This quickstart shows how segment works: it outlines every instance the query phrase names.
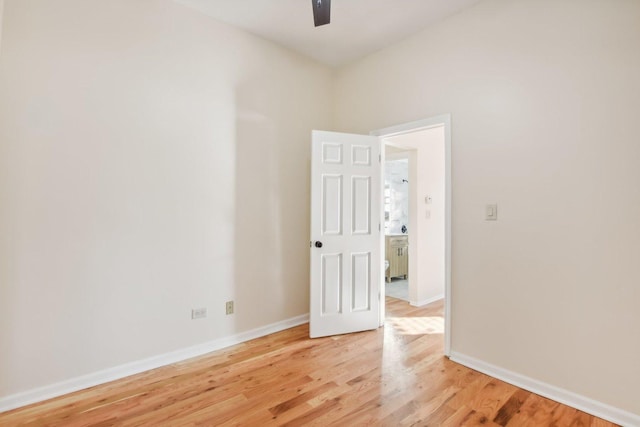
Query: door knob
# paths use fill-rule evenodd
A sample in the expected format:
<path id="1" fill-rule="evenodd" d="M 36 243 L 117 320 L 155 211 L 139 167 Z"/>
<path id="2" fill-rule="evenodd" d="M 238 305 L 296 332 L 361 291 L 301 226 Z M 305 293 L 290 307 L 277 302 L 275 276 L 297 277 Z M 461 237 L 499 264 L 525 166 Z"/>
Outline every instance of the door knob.
<path id="1" fill-rule="evenodd" d="M 318 248 L 322 248 L 323 245 L 322 242 L 318 241 L 315 242 L 315 247 Z"/>

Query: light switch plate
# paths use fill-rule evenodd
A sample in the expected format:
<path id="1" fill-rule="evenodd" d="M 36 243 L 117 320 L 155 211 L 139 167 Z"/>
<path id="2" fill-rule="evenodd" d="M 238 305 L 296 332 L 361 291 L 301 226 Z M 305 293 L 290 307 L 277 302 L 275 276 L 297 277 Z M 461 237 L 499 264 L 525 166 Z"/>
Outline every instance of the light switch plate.
<path id="1" fill-rule="evenodd" d="M 489 221 L 493 221 L 497 220 L 497 204 L 487 204 L 485 210 L 485 220 Z"/>

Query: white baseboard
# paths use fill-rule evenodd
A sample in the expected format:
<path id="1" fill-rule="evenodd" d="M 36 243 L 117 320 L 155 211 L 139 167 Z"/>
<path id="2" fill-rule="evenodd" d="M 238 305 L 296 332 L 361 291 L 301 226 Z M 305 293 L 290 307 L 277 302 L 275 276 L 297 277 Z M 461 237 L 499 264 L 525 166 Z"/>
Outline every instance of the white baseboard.
<path id="1" fill-rule="evenodd" d="M 444 299 L 444 294 L 441 294 L 434 297 L 421 301 L 410 301 L 410 305 L 417 307 L 421 307 L 443 299 Z"/>
<path id="2" fill-rule="evenodd" d="M 525 376 L 499 367 L 460 353 L 452 351 L 450 359 L 455 362 L 498 379 L 545 397 L 614 423 L 627 427 L 640 427 L 640 415 L 629 412 L 603 403 L 558 387 Z"/>
<path id="3" fill-rule="evenodd" d="M 105 383 L 195 357 L 214 351 L 303 324 L 309 322 L 309 315 L 305 314 L 234 335 L 148 358 L 99 371 L 89 374 L 19 393 L 0 398 L 0 412 L 6 411 Z"/>

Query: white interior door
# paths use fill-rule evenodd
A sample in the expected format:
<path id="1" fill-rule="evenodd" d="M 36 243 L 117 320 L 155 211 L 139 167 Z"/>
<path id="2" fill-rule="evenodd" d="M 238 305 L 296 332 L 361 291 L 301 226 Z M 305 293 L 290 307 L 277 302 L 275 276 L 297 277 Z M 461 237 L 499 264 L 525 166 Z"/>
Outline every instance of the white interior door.
<path id="1" fill-rule="evenodd" d="M 311 338 L 374 329 L 379 326 L 380 310 L 381 253 L 380 222 L 381 211 L 380 144 L 378 137 L 319 131 L 312 132 L 311 213 L 311 243 L 310 334 Z"/>

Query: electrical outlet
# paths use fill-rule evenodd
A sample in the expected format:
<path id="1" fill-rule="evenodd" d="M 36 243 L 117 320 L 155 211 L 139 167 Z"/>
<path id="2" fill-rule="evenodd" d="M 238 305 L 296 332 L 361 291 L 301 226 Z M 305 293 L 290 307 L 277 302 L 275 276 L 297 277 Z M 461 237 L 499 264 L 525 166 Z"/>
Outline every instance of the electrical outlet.
<path id="1" fill-rule="evenodd" d="M 205 308 L 200 308 L 196 309 L 192 309 L 192 311 L 191 315 L 192 319 L 196 319 L 205 318 L 207 315 L 207 309 Z"/>
<path id="2" fill-rule="evenodd" d="M 226 314 L 229 315 L 234 313 L 234 301 L 230 301 L 226 302 Z"/>

